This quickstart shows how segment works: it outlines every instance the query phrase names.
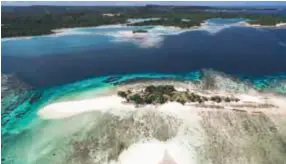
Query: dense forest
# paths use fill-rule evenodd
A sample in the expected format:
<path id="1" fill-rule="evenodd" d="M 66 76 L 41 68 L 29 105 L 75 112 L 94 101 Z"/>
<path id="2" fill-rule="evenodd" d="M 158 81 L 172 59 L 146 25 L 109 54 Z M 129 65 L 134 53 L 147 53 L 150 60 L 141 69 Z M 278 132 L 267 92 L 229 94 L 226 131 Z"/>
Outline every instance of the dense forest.
<path id="1" fill-rule="evenodd" d="M 212 96 L 208 97 L 197 94 L 188 90 L 184 91 L 178 91 L 171 85 L 160 85 L 156 86 L 152 85 L 150 85 L 140 91 L 134 92 L 130 91 L 132 90 L 124 91 L 118 91 L 118 95 L 126 100 L 126 102 L 133 103 L 137 105 L 150 104 L 163 104 L 167 102 L 177 102 L 183 104 L 183 105 L 188 102 L 194 102 L 201 103 L 209 101 L 212 101 L 217 103 L 224 102 L 236 102 L 241 101 L 237 98 L 231 97 L 216 96 Z"/>
<path id="2" fill-rule="evenodd" d="M 212 7 L 194 6 L 166 6 L 146 5 L 148 6 L 134 7 L 111 7 L 81 6 L 77 7 L 63 6 L 39 6 L 17 7 L 2 7 L 2 37 L 25 36 L 48 34 L 52 33 L 52 29 L 74 27 L 82 27 L 104 25 L 122 23 L 126 23 L 128 18 L 148 18 L 155 17 L 163 19 L 131 24 L 134 25 L 160 25 L 186 27 L 190 27 L 199 25 L 205 20 L 211 18 L 247 18 L 253 21 L 249 23 L 267 25 L 273 25 L 282 22 L 286 22 L 286 17 L 274 15 L 249 14 L 237 12 L 238 13 L 218 12 L 207 12 Z M 111 13 L 116 14 L 113 16 L 107 16 L 106 13 Z M 191 21 L 182 21 L 182 19 L 187 19 Z"/>

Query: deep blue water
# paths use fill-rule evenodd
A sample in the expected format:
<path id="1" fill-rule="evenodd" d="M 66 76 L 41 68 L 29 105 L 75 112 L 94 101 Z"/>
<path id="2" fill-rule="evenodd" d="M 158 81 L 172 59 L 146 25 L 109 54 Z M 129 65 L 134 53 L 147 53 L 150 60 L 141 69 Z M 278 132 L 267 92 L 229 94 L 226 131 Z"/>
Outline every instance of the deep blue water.
<path id="1" fill-rule="evenodd" d="M 201 30 L 187 32 L 176 35 L 171 35 L 165 36 L 160 47 L 141 48 L 137 45 L 127 42 L 116 42 L 110 41 L 112 37 L 103 35 L 67 35 L 55 37 L 36 37 L 29 39 L 12 40 L 2 42 L 2 73 L 14 73 L 27 83 L 37 87 L 42 87 L 58 85 L 81 80 L 92 77 L 121 74 L 150 73 L 182 74 L 199 70 L 206 68 L 210 68 L 230 74 L 255 77 L 277 74 L 286 72 L 286 29 L 260 29 L 241 27 L 230 27 L 222 30 L 216 33 L 211 33 Z M 222 24 L 218 20 L 218 26 Z"/>

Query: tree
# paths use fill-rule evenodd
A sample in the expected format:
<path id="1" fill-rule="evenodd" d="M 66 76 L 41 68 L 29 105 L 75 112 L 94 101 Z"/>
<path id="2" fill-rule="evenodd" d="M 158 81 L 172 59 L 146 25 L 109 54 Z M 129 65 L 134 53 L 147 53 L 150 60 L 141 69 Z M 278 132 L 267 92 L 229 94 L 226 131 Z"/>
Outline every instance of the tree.
<path id="1" fill-rule="evenodd" d="M 230 102 L 232 100 L 228 97 L 226 97 L 225 100 L 226 102 Z"/>
<path id="2" fill-rule="evenodd" d="M 187 102 L 183 99 L 178 99 L 177 101 L 183 105 Z"/>
<path id="3" fill-rule="evenodd" d="M 157 97 L 157 101 L 161 104 L 163 104 L 167 102 L 167 98 L 162 95 L 158 95 Z"/>
<path id="4" fill-rule="evenodd" d="M 118 91 L 117 95 L 118 93 L 118 97 L 119 96 L 123 98 L 126 98 L 127 97 L 127 93 L 123 91 Z"/>
<path id="5" fill-rule="evenodd" d="M 152 93 L 156 90 L 156 87 L 153 85 L 149 85 L 151 86 L 147 86 L 145 89 L 145 92 Z"/>
<path id="6" fill-rule="evenodd" d="M 130 100 L 135 102 L 137 104 L 143 104 L 144 102 L 144 101 L 140 95 L 139 94 L 135 94 L 131 96 L 130 95 Z"/>
<path id="7" fill-rule="evenodd" d="M 145 99 L 145 103 L 150 104 L 152 104 L 156 99 L 156 95 L 152 94 L 148 95 Z"/>

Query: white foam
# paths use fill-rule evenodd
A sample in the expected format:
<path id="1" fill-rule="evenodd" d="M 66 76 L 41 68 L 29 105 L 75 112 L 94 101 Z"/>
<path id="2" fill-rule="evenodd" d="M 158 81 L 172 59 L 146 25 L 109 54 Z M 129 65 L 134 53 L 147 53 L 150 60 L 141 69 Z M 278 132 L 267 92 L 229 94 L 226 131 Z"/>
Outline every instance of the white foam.
<path id="1" fill-rule="evenodd" d="M 159 47 L 161 47 L 160 46 L 164 39 L 163 37 L 155 34 L 155 35 L 149 33 L 149 34 L 140 33 L 142 34 L 137 33 L 133 34 L 132 31 L 119 31 L 121 32 L 109 33 L 110 36 L 114 37 L 113 40 L 115 42 L 130 42 L 137 45 L 142 48 Z"/>
<path id="2" fill-rule="evenodd" d="M 125 164 L 130 164 L 135 162 L 139 164 L 196 164 L 198 156 L 196 148 L 197 147 L 202 145 L 204 141 L 204 133 L 200 123 L 201 118 L 198 114 L 193 112 L 182 105 L 174 102 L 166 103 L 155 110 L 171 116 L 179 120 L 182 120 L 182 124 L 181 124 L 175 137 L 168 140 L 164 142 L 153 139 L 148 139 L 140 141 L 132 145 L 126 150 L 121 153 L 118 159 L 118 163 Z"/>
<path id="3" fill-rule="evenodd" d="M 18 40 L 26 40 L 34 38 L 31 36 L 27 37 L 15 37 L 7 38 L 3 38 L 2 37 L 1 42 L 11 41 Z"/>
<path id="4" fill-rule="evenodd" d="M 177 35 L 187 31 L 188 30 L 183 30 L 179 28 L 175 27 L 174 27 L 154 26 L 153 28 L 149 29 L 147 33 L 133 33 L 132 30 L 126 30 L 122 31 L 101 33 L 101 35 L 106 35 L 110 36 L 114 38 L 113 41 L 118 42 L 130 42 L 135 44 L 142 48 L 159 47 L 161 46 L 165 38 L 165 36 L 172 35 Z"/>
<path id="5" fill-rule="evenodd" d="M 274 26 L 278 27 L 286 27 L 286 23 L 279 23 Z"/>
<path id="6" fill-rule="evenodd" d="M 136 161 L 137 164 L 194 164 L 196 163 L 195 158 L 192 158 L 192 152 L 189 151 L 187 147 L 177 141 L 172 140 L 170 141 L 165 142 L 161 142 L 157 140 L 152 140 L 148 141 L 143 141 L 136 143 L 132 145 L 119 156 L 119 157 L 118 163 L 125 164 L 132 164 Z"/>
<path id="7" fill-rule="evenodd" d="M 156 109 L 156 111 L 171 115 L 171 116 L 183 121 L 179 128 L 177 133 L 175 137 L 168 140 L 164 142 L 153 139 L 147 139 L 136 143 L 132 145 L 126 150 L 121 153 L 118 159 L 118 163 L 125 164 L 130 164 L 135 162 L 139 164 L 176 164 L 196 164 L 198 159 L 197 158 L 198 156 L 196 148 L 197 147 L 202 145 L 204 141 L 204 135 L 203 130 L 200 124 L 201 117 L 196 113 L 190 112 L 190 110 L 186 111 L 182 104 L 174 103 L 168 103 L 160 108 Z"/>
<path id="8" fill-rule="evenodd" d="M 130 146 L 127 150 L 123 151 L 121 155 L 119 157 L 118 163 L 130 164 L 134 164 L 135 160 L 137 164 L 159 164 L 159 163 L 162 159 L 164 156 L 164 152 L 166 149 L 166 145 L 163 143 L 156 140 L 150 140 L 152 141 L 144 142 L 146 143 L 142 142 L 136 143 Z"/>
<path id="9" fill-rule="evenodd" d="M 214 35 L 228 28 L 235 27 L 240 27 L 247 26 L 247 25 L 246 21 L 241 21 L 230 23 L 221 24 L 217 24 L 213 22 L 207 21 L 203 22 L 198 28 L 198 30 L 202 30 L 208 32 L 210 34 Z"/>
<path id="10" fill-rule="evenodd" d="M 45 37 L 58 37 L 72 35 L 89 35 L 92 33 L 78 30 L 81 28 L 61 28 L 63 29 L 59 29 L 51 30 L 55 33 L 49 35 L 45 35 Z"/>
<path id="11" fill-rule="evenodd" d="M 233 27 L 230 25 L 215 25 L 217 26 L 211 25 L 211 26 L 208 24 L 202 24 L 198 29 L 198 30 L 202 30 L 208 32 L 208 33 L 213 35 L 218 33 L 227 28 Z"/>

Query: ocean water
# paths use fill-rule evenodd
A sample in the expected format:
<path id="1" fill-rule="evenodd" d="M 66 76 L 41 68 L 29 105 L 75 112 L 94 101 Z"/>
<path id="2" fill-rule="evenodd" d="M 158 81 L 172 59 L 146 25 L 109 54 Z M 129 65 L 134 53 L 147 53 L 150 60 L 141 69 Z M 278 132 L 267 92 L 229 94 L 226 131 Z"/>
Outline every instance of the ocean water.
<path id="1" fill-rule="evenodd" d="M 249 28 L 232 25 L 243 20 L 244 19 L 229 19 L 225 20 L 217 19 L 207 21 L 208 25 L 200 29 L 188 30 L 182 30 L 174 28 L 154 27 L 141 27 L 150 31 L 145 37 L 130 37 L 131 30 L 141 28 L 139 27 L 111 26 L 96 28 L 80 28 L 71 30 L 55 35 L 43 36 L 20 39 L 2 39 L 2 73 L 8 74 L 14 73 L 27 83 L 37 87 L 55 86 L 60 84 L 64 84 L 93 77 L 101 76 L 122 74 L 153 73 L 186 73 L 196 71 L 205 68 L 209 68 L 231 74 L 257 77 L 262 76 L 284 73 L 286 70 L 286 49 L 285 45 L 286 41 L 286 33 L 285 29 L 267 29 Z"/>
<path id="2" fill-rule="evenodd" d="M 176 28 L 169 28 L 157 26 L 136 27 L 121 25 L 103 26 L 99 27 L 67 29 L 54 35 L 37 36 L 25 38 L 14 38 L 2 39 L 2 74 L 12 74 L 22 82 L 34 89 L 29 89 L 25 92 L 16 92 L 2 99 L 2 125 L 1 129 L 3 154 L 1 162 L 12 163 L 47 163 L 49 157 L 44 155 L 49 154 L 51 150 L 57 149 L 55 145 L 68 144 L 63 138 L 64 134 L 58 132 L 69 126 L 75 127 L 66 133 L 72 134 L 80 128 L 88 125 L 92 116 L 84 116 L 65 121 L 57 121 L 41 120 L 36 114 L 39 109 L 45 105 L 58 100 L 67 100 L 87 98 L 101 92 L 103 88 L 111 88 L 129 81 L 151 79 L 172 79 L 189 81 L 199 83 L 211 78 L 216 87 L 222 90 L 230 90 L 234 92 L 245 92 L 250 89 L 286 94 L 286 29 L 256 28 L 243 27 L 236 24 L 247 20 L 239 19 L 215 19 L 206 21 L 206 25 L 200 28 L 183 30 Z M 148 34 L 133 36 L 131 32 L 136 29 L 148 29 Z M 43 136 L 51 133 L 50 139 Z M 54 146 L 46 147 L 47 142 Z M 106 117 L 107 121 L 112 118 Z M 40 149 L 42 154 L 37 153 Z M 80 119 L 81 124 L 77 125 Z M 36 145 L 31 148 L 31 144 Z M 56 157 L 52 159 L 57 161 Z"/>

